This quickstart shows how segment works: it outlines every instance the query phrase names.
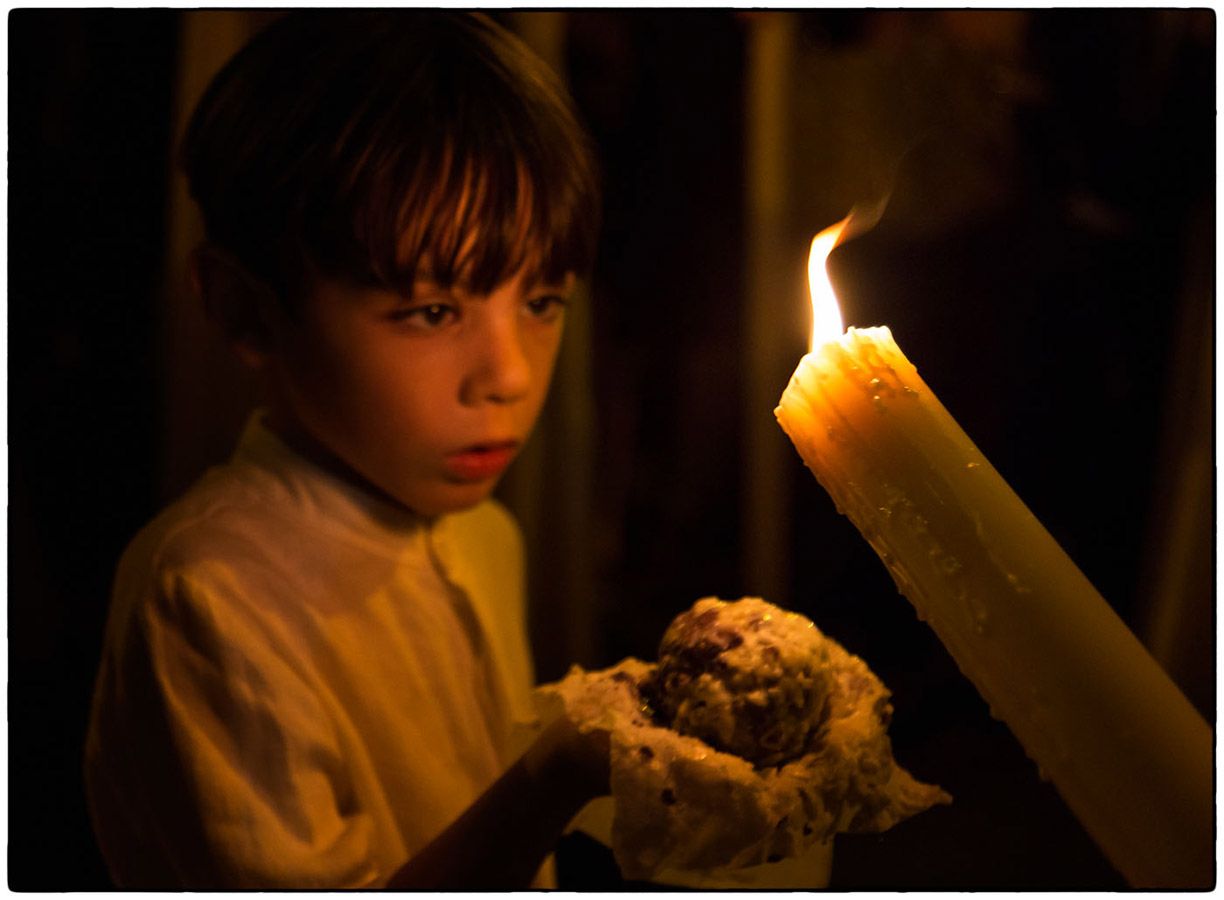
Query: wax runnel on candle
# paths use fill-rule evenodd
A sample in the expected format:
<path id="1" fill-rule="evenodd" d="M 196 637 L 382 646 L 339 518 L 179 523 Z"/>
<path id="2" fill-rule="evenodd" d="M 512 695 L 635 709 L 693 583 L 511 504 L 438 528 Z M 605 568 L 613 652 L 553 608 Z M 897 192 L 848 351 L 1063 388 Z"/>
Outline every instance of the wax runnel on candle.
<path id="1" fill-rule="evenodd" d="M 884 328 L 853 329 L 804 357 L 777 407 L 776 417 L 813 473 L 880 556 L 902 592 L 934 630 L 996 714 L 1007 724 L 1116 867 L 1137 887 L 1204 887 L 1213 881 L 1212 737 L 1207 724 L 942 406 Z"/>

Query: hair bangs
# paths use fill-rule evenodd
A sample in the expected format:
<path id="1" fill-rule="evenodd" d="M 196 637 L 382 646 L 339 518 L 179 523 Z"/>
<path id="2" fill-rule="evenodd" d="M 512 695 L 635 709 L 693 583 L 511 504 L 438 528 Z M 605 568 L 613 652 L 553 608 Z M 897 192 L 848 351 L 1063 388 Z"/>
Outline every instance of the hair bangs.
<path id="1" fill-rule="evenodd" d="M 369 257 L 378 281 L 385 285 L 409 285 L 421 276 L 443 286 L 455 285 L 483 294 L 523 271 L 534 280 L 559 283 L 569 272 L 582 273 L 588 266 L 591 253 L 584 248 L 578 213 L 569 197 L 550 195 L 525 165 L 503 166 L 470 159 L 465 163 L 452 165 L 430 190 L 405 194 L 394 230 L 372 238 Z M 395 234 L 393 245 L 387 240 Z"/>
<path id="2" fill-rule="evenodd" d="M 465 114 L 421 131 L 434 138 L 423 145 L 401 142 L 387 165 L 372 165 L 363 196 L 353 199 L 353 236 L 364 249 L 366 272 L 361 273 L 383 286 L 406 291 L 422 275 L 443 286 L 457 285 L 483 294 L 524 270 L 530 278 L 557 283 L 569 273 L 586 273 L 593 262 L 599 214 L 597 179 L 589 148 L 575 140 L 582 129 L 551 127 L 548 121 L 532 121 L 527 109 L 514 109 L 516 97 L 487 85 L 468 85 L 463 93 Z"/>

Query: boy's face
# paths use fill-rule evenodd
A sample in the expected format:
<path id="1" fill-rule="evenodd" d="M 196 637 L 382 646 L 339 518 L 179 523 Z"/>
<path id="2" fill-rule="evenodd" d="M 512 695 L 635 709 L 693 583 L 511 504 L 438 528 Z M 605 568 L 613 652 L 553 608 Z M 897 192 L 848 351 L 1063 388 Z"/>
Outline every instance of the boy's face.
<path id="1" fill-rule="evenodd" d="M 533 427 L 546 395 L 561 336 L 567 294 L 572 285 L 533 285 L 521 273 L 482 297 L 418 280 L 410 300 L 392 291 L 331 282 L 318 284 L 293 322 L 279 322 L 266 364 L 272 381 L 273 425 L 310 443 L 412 510 L 428 517 L 469 507 L 487 497 Z"/>

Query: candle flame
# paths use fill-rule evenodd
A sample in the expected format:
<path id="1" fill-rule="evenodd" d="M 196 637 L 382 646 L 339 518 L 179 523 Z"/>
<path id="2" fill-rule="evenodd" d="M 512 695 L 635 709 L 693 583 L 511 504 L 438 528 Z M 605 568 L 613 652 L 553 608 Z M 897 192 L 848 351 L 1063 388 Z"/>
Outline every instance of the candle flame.
<path id="1" fill-rule="evenodd" d="M 808 265 L 809 288 L 813 315 L 809 351 L 814 350 L 818 345 L 837 338 L 845 331 L 838 301 L 827 271 L 827 259 L 832 250 L 838 245 L 852 217 L 852 213 L 841 221 L 828 227 L 815 236 L 812 241 Z"/>

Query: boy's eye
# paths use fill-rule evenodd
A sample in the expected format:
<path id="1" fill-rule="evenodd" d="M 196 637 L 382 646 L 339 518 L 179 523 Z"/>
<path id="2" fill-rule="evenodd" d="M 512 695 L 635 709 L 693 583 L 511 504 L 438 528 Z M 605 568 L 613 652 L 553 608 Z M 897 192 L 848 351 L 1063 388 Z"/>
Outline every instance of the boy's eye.
<path id="1" fill-rule="evenodd" d="M 527 301 L 525 305 L 528 312 L 532 317 L 540 321 L 551 322 L 559 317 L 568 303 L 567 299 L 559 295 L 545 295 Z"/>
<path id="2" fill-rule="evenodd" d="M 433 303 L 396 309 L 391 314 L 391 318 L 397 322 L 403 322 L 421 330 L 436 330 L 449 324 L 457 318 L 458 312 L 454 306 L 442 303 Z"/>

